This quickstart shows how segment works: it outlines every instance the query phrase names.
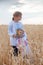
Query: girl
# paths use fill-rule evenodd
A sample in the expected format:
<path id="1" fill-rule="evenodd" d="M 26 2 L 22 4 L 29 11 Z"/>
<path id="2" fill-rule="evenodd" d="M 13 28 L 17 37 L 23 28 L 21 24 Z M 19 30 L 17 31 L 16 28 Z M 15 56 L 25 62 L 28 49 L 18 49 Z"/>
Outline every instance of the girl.
<path id="1" fill-rule="evenodd" d="M 10 45 L 13 47 L 14 51 L 14 55 L 16 55 L 17 57 L 18 53 L 18 48 L 16 47 L 17 43 L 16 36 L 17 38 L 16 31 L 18 28 L 21 28 L 22 30 L 23 26 L 21 22 L 18 21 L 20 21 L 22 17 L 22 13 L 17 11 L 13 14 L 13 16 L 12 21 L 9 23 L 8 28 L 8 34 L 10 37 Z M 26 37 L 26 34 L 25 35 Z"/>

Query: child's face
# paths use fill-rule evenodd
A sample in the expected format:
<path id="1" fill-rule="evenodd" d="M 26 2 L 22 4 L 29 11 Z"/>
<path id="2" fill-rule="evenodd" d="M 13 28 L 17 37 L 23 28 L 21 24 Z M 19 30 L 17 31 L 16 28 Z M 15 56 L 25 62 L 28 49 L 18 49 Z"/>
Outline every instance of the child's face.
<path id="1" fill-rule="evenodd" d="M 21 35 L 23 31 L 19 30 L 18 33 L 18 35 Z"/>
<path id="2" fill-rule="evenodd" d="M 15 15 L 14 20 L 15 21 L 17 22 L 20 21 L 22 17 L 20 16 L 16 17 Z"/>
<path id="3" fill-rule="evenodd" d="M 24 31 L 22 30 L 17 30 L 17 34 L 20 36 L 24 34 Z"/>

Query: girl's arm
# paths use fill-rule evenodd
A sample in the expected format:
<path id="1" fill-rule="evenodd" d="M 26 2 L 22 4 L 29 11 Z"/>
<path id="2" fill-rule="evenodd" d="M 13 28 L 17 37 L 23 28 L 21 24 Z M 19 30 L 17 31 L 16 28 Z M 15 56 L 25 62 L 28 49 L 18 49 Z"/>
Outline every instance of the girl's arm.
<path id="1" fill-rule="evenodd" d="M 24 30 L 24 34 L 27 39 L 27 35 L 25 31 Z"/>
<path id="2" fill-rule="evenodd" d="M 14 27 L 14 33 L 13 30 L 13 26 L 11 22 L 8 26 L 8 35 L 14 37 L 16 37 L 16 32 Z"/>
<path id="3" fill-rule="evenodd" d="M 24 32 L 24 35 L 27 40 L 27 35 L 25 29 L 24 31 L 24 27 L 22 23 L 21 24 L 21 28 Z"/>

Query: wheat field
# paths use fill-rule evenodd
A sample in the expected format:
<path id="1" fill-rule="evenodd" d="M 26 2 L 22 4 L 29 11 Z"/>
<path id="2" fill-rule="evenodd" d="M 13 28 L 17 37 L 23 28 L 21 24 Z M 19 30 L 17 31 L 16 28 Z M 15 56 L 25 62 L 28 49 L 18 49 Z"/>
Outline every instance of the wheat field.
<path id="1" fill-rule="evenodd" d="M 19 55 L 18 57 L 14 57 L 12 51 L 13 53 L 13 50 L 10 46 L 9 38 L 7 30 L 8 28 L 8 26 L 4 25 L 0 25 L 0 65 L 43 65 L 43 25 L 24 25 L 25 30 L 27 34 L 30 47 L 33 53 L 34 59 L 34 63 L 30 63 L 29 60 L 29 55 L 26 59 L 26 57 L 24 58 Z"/>

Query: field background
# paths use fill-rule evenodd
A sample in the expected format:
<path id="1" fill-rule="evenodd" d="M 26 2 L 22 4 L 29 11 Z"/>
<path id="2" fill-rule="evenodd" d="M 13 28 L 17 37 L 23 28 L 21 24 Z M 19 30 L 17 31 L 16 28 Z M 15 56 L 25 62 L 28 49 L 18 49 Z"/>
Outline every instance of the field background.
<path id="1" fill-rule="evenodd" d="M 30 46 L 34 55 L 35 61 L 34 61 L 34 64 L 31 64 L 29 63 L 29 59 L 27 65 L 43 65 L 43 25 L 24 25 L 24 28 L 25 28 L 28 37 L 29 43 Z M 11 47 L 10 47 L 9 36 L 8 36 L 8 32 L 7 32 L 8 26 L 5 25 L 0 25 L 0 65 L 19 65 L 19 63 L 17 64 L 17 59 L 19 59 L 19 58 L 16 58 L 16 61 L 14 61 L 15 60 L 14 57 L 12 59 L 11 54 L 13 54 L 11 53 L 12 52 Z M 21 64 L 20 65 L 26 65 L 26 60 L 25 60 L 24 64 L 23 63 L 22 61 L 20 61 Z M 9 52 L 10 49 L 11 51 Z M 20 58 L 21 59 L 21 58 Z"/>

